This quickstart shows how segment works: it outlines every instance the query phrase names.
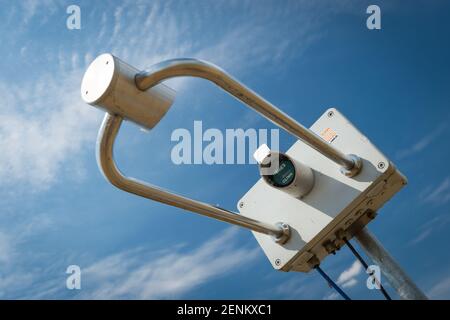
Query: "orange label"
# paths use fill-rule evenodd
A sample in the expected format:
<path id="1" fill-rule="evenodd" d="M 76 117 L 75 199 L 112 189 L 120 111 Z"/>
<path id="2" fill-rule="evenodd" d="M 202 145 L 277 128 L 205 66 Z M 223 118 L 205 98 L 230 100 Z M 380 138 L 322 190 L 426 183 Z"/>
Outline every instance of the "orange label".
<path id="1" fill-rule="evenodd" d="M 323 139 L 329 143 L 333 142 L 337 137 L 337 133 L 333 130 L 330 128 L 326 128 L 320 135 Z"/>

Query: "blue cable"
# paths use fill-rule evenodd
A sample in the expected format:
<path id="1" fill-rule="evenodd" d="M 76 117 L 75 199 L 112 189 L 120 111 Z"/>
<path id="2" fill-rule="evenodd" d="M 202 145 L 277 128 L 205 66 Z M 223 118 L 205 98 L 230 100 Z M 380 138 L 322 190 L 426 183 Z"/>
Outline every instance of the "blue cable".
<path id="1" fill-rule="evenodd" d="M 318 272 L 327 282 L 330 285 L 346 300 L 351 300 L 348 295 L 346 295 L 344 291 L 330 278 L 328 276 L 319 266 L 318 264 L 315 268 Z"/>
<path id="2" fill-rule="evenodd" d="M 360 262 L 364 267 L 367 271 L 369 267 L 368 265 L 362 257 L 356 250 L 350 242 L 345 238 L 343 239 L 349 248 L 355 256 Z M 392 300 L 392 299 L 385 289 L 381 283 L 376 277 L 375 275 L 371 274 L 372 278 L 373 276 L 373 281 L 378 285 L 382 293 L 385 297 L 388 300 Z"/>

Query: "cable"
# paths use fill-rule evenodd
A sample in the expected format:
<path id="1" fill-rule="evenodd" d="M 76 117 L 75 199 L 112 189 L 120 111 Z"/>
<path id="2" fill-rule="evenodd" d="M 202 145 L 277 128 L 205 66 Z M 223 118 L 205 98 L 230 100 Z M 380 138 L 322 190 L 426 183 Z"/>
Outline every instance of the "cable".
<path id="1" fill-rule="evenodd" d="M 330 278 L 328 276 L 320 267 L 321 266 L 317 265 L 314 267 L 322 277 L 326 280 L 328 284 L 334 288 L 345 300 L 351 300 L 348 295 L 346 295 L 344 291 Z"/>
<path id="2" fill-rule="evenodd" d="M 367 271 L 369 267 L 368 265 L 362 257 L 356 250 L 350 242 L 345 238 L 343 239 L 349 248 L 355 256 L 360 262 L 364 267 Z M 375 282 L 380 289 L 382 293 L 385 297 L 388 300 L 392 300 L 391 298 L 385 289 L 382 285 L 380 281 L 378 280 L 374 274 L 374 272 L 373 272 L 369 275 L 372 276 Z"/>

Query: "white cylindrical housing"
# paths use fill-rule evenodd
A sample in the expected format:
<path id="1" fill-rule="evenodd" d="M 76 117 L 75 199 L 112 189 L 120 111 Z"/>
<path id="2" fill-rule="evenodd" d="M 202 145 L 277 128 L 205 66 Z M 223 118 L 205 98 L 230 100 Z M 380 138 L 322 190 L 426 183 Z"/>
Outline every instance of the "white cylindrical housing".
<path id="1" fill-rule="evenodd" d="M 172 105 L 175 95 L 175 91 L 164 84 L 160 84 L 148 90 L 144 91 L 137 88 L 135 82 L 135 77 L 139 70 L 127 64 L 111 54 L 102 54 L 93 61 L 88 68 L 83 78 L 81 86 L 81 95 L 84 101 L 93 106 L 98 107 L 110 113 L 119 115 L 145 128 L 150 129 L 154 127 L 161 119 Z"/>
<path id="2" fill-rule="evenodd" d="M 260 173 L 263 179 L 271 186 L 296 198 L 302 198 L 310 192 L 314 185 L 314 174 L 311 168 L 290 157 L 287 155 L 282 153 L 271 151 L 266 145 L 262 145 L 255 153 L 255 157 L 259 164 Z"/>

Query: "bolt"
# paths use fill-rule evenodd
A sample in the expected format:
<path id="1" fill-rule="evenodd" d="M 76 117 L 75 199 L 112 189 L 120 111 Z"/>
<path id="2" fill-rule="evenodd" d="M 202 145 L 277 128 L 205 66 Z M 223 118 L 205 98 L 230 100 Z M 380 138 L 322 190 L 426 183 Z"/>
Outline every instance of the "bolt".
<path id="1" fill-rule="evenodd" d="M 323 245 L 327 252 L 330 253 L 335 254 L 337 247 L 335 243 L 331 241 L 328 241 L 323 244 Z"/>
<path id="2" fill-rule="evenodd" d="M 281 260 L 280 259 L 276 259 L 275 261 L 275 265 L 278 266 L 281 264 Z"/>
<path id="3" fill-rule="evenodd" d="M 334 112 L 333 111 L 329 111 L 327 114 L 327 115 L 330 119 L 334 114 Z"/>
<path id="4" fill-rule="evenodd" d="M 384 169 L 385 167 L 385 163 L 383 162 L 379 162 L 378 165 L 379 170 L 380 169 Z"/>
<path id="5" fill-rule="evenodd" d="M 244 207 L 244 203 L 242 202 L 239 203 L 239 208 L 243 208 Z"/>

